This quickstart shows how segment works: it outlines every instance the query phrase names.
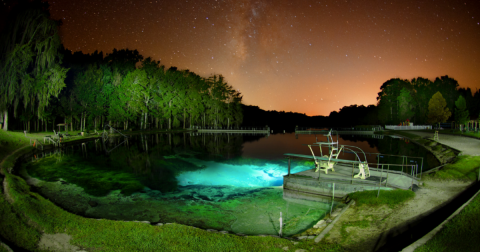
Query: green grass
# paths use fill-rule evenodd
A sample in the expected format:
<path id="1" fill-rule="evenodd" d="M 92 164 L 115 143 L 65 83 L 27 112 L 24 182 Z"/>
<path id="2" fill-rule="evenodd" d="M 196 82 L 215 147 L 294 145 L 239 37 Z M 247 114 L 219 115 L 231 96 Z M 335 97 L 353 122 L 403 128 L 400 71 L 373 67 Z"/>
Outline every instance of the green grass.
<path id="1" fill-rule="evenodd" d="M 463 155 L 457 157 L 454 163 L 446 165 L 438 171 L 435 172 L 428 175 L 429 176 L 437 179 L 450 180 L 475 181 L 478 176 L 478 170 L 480 166 L 480 156 L 475 156 Z"/>
<path id="2" fill-rule="evenodd" d="M 370 221 L 364 219 L 364 220 L 349 222 L 345 222 L 343 223 L 340 231 L 342 238 L 342 242 L 346 242 L 344 241 L 352 234 L 347 233 L 346 229 L 349 227 L 355 227 L 366 228 L 370 227 Z"/>
<path id="3" fill-rule="evenodd" d="M 8 132 L 5 131 L 0 129 L 0 160 L 2 160 L 10 153 L 11 153 L 17 149 L 18 149 L 29 144 L 30 140 L 24 136 L 23 131 L 22 133 L 18 132 L 12 132 L 8 131 Z"/>
<path id="4" fill-rule="evenodd" d="M 372 190 L 348 194 L 348 197 L 354 200 L 356 205 L 359 206 L 366 205 L 371 206 L 375 206 L 386 205 L 392 208 L 414 197 L 415 193 L 410 190 L 395 189 L 397 190 L 381 190 L 378 199 L 377 196 L 377 190 Z"/>
<path id="5" fill-rule="evenodd" d="M 415 252 L 426 252 L 449 251 L 457 251 L 461 252 L 474 251 L 478 251 L 480 247 L 480 228 L 480 197 L 478 194 L 463 210 L 450 221 L 430 240 L 424 245 L 416 249 Z"/>
<path id="6" fill-rule="evenodd" d="M 5 238 L 19 246 L 32 251 L 41 251 L 37 246 L 43 232 L 48 234 L 65 233 L 72 237 L 70 243 L 88 251 L 162 251 L 166 249 L 170 251 L 284 251 L 282 247 L 288 247 L 291 252 L 300 249 L 320 251 L 345 251 L 340 245 L 324 243 L 315 244 L 314 241 L 301 241 L 295 246 L 290 240 L 259 236 L 244 237 L 228 234 L 213 233 L 192 227 L 176 224 L 160 226 L 154 226 L 143 223 L 90 219 L 72 214 L 60 208 L 37 193 L 30 191 L 30 188 L 22 178 L 12 174 L 6 173 L 0 179 L 7 181 L 9 194 L 14 201 L 11 205 L 5 198 L 6 194 L 0 188 L 0 232 Z M 9 143 L 2 145 L 1 154 L 2 159 L 17 149 L 28 144 L 29 140 L 22 140 L 21 134 L 0 131 L 0 139 Z M 12 164 L 24 152 L 31 151 L 33 147 L 28 147 L 9 158 L 8 163 Z M 14 144 L 17 140 L 20 144 Z M 4 165 L 0 169 L 5 169 Z"/>

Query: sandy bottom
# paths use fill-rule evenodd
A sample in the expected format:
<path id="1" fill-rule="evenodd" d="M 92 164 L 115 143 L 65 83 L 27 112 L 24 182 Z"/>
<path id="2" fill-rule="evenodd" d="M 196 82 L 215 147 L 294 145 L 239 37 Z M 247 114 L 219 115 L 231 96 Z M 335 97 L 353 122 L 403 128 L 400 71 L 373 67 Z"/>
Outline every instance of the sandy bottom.
<path id="1" fill-rule="evenodd" d="M 386 237 L 394 235 L 399 230 L 404 229 L 406 225 L 427 215 L 434 209 L 443 203 L 453 198 L 464 190 L 470 185 L 470 182 L 456 181 L 439 181 L 426 179 L 423 184 L 416 193 L 414 198 L 393 209 L 387 206 L 377 207 L 369 207 L 364 205 L 359 207 L 355 205 L 346 210 L 329 233 L 325 239 L 326 242 L 337 243 L 352 251 L 374 251 L 384 245 Z M 363 228 L 356 226 L 348 226 L 348 223 L 352 224 L 365 220 L 369 223 L 369 227 Z M 345 226 L 342 231 L 342 226 Z"/>

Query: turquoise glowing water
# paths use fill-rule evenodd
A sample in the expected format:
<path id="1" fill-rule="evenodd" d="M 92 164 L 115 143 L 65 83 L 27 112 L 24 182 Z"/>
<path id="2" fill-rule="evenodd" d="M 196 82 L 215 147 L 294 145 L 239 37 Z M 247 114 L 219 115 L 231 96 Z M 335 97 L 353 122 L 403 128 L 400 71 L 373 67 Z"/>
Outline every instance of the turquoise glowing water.
<path id="1" fill-rule="evenodd" d="M 114 149 L 110 154 L 105 155 L 100 141 L 91 141 L 83 145 L 71 146 L 54 155 L 28 163 L 24 167 L 28 174 L 47 182 L 37 186 L 41 193 L 69 211 L 89 217 L 128 220 L 146 220 L 152 222 L 175 222 L 205 228 L 219 229 L 248 234 L 277 234 L 279 212 L 284 212 L 285 235 L 295 234 L 312 226 L 330 210 L 330 204 L 311 202 L 293 202 L 282 199 L 283 176 L 287 174 L 288 163 L 283 153 L 312 154 L 306 145 L 317 141 L 314 135 L 277 134 L 267 136 L 262 136 L 215 134 L 206 135 L 172 134 L 132 135 L 128 141 L 118 146 L 124 139 L 112 139 L 107 145 L 108 150 Z M 366 152 L 374 153 L 378 152 L 411 156 L 424 155 L 424 169 L 435 166 L 434 158 L 428 156 L 424 150 L 403 140 L 386 137 L 381 139 L 354 137 L 350 136 L 339 139 L 340 144 L 358 146 Z M 313 163 L 308 161 L 291 160 L 291 172 L 294 173 L 313 168 Z M 376 162 L 376 155 L 367 155 L 369 162 Z M 339 158 L 354 159 L 352 154 L 344 154 Z M 318 136 L 318 141 L 325 141 L 322 136 Z M 318 156 L 320 150 L 315 150 Z"/>

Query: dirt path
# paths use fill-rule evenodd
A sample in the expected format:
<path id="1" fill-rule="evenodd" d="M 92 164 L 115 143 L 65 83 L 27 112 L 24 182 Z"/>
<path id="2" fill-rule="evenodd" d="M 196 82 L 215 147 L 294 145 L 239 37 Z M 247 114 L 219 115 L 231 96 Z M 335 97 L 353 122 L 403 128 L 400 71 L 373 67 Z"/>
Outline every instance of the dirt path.
<path id="1" fill-rule="evenodd" d="M 424 184 L 417 191 L 414 198 L 393 209 L 386 206 L 379 207 L 357 206 L 350 207 L 340 218 L 324 240 L 330 242 L 342 244 L 347 249 L 353 251 L 374 251 L 384 245 L 387 237 L 406 230 L 410 224 L 426 216 L 442 206 L 446 202 L 455 197 L 469 186 L 472 182 L 454 181 L 441 181 L 433 180 L 428 177 L 423 177 Z M 460 136 L 444 135 L 439 135 L 439 142 L 446 145 L 459 150 L 464 154 L 469 155 L 476 156 L 480 155 L 480 140 Z M 423 137 L 433 137 L 432 133 L 418 132 L 408 132 Z"/>

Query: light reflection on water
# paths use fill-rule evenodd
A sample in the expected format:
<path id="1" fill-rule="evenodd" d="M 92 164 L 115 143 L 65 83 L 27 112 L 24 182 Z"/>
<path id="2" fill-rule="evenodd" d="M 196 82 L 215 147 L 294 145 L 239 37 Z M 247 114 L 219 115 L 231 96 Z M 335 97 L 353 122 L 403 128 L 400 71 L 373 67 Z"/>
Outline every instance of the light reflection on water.
<path id="1" fill-rule="evenodd" d="M 271 223 L 272 218 L 282 211 L 290 212 L 285 222 L 289 225 L 284 234 L 294 234 L 311 226 L 330 209 L 330 204 L 312 203 L 308 206 L 283 200 L 281 186 L 288 167 L 287 160 L 283 157 L 284 153 L 312 155 L 306 144 L 311 144 L 317 140 L 315 135 L 299 135 L 297 139 L 294 134 L 289 134 L 274 134 L 267 137 L 259 135 L 251 136 L 247 135 L 207 134 L 192 136 L 188 134 L 158 134 L 133 136 L 126 142 L 106 156 L 99 142 L 88 142 L 83 148 L 79 145 L 66 148 L 60 159 L 54 160 L 41 160 L 26 166 L 29 174 L 42 180 L 54 182 L 61 178 L 70 184 L 74 184 L 84 189 L 84 197 L 98 201 L 99 206 L 78 210 L 82 215 L 100 218 L 136 220 L 147 220 L 153 222 L 176 222 L 199 227 L 220 229 L 249 234 L 276 234 L 277 230 Z M 408 155 L 423 153 L 418 147 L 398 139 L 387 138 L 377 139 L 350 136 L 338 139 L 340 144 L 359 146 L 366 152 L 378 152 Z M 131 197 L 141 200 L 121 206 L 110 199 L 112 191 L 119 191 L 127 198 Z M 313 168 L 313 163 L 302 161 L 291 161 L 292 173 Z M 107 145 L 110 149 L 124 140 L 112 138 Z M 61 205 L 68 210 L 70 196 L 65 196 Z M 370 155 L 368 160 L 375 163 L 375 155 Z M 354 156 L 346 154 L 340 158 L 350 159 Z M 327 141 L 322 136 L 317 136 L 319 141 Z M 263 190 L 271 187 L 276 187 L 271 190 Z M 141 201 L 149 202 L 143 206 Z M 259 223 L 254 226 L 250 222 Z"/>

